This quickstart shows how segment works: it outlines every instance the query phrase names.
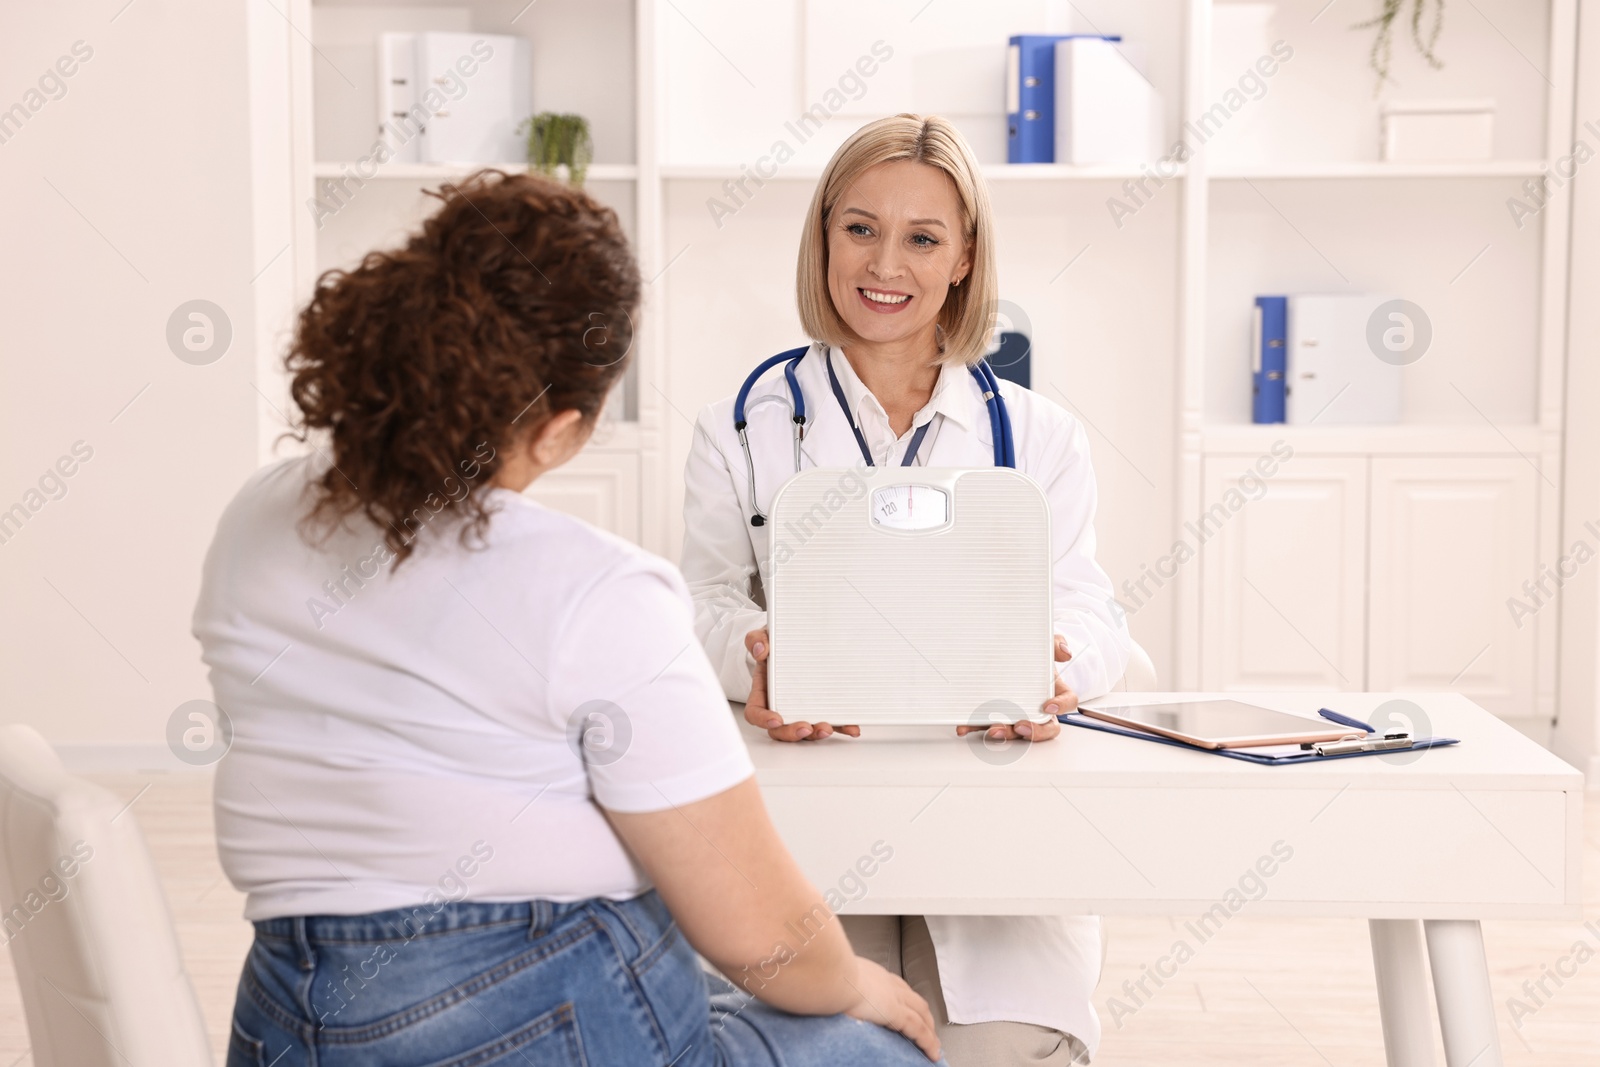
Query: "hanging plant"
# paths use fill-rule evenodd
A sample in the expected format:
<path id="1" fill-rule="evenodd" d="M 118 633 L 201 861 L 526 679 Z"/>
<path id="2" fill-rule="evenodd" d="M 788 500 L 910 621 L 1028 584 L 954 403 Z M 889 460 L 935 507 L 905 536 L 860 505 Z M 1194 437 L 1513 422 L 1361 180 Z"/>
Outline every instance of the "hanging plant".
<path id="1" fill-rule="evenodd" d="M 1433 50 L 1442 30 L 1443 0 L 1431 0 L 1432 19 L 1425 37 L 1422 30 L 1430 0 L 1382 0 L 1382 11 L 1373 18 L 1355 25 L 1352 29 L 1378 29 L 1369 54 L 1369 64 L 1378 77 L 1375 93 L 1390 79 L 1394 25 L 1402 18 L 1409 3 L 1411 38 L 1418 51 L 1434 69 L 1441 69 L 1443 64 L 1435 55 Z"/>
<path id="2" fill-rule="evenodd" d="M 570 183 L 575 186 L 581 186 L 593 157 L 593 147 L 588 120 L 581 115 L 543 112 L 526 119 L 518 128 L 518 132 L 527 134 L 527 157 L 530 168 L 553 178 L 559 165 L 568 167 Z"/>

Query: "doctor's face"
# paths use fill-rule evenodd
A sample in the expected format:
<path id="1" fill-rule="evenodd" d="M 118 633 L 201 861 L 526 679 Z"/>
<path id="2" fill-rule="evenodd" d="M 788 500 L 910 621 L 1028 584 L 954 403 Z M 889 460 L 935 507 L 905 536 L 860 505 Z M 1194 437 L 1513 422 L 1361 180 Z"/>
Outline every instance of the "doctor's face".
<path id="1" fill-rule="evenodd" d="M 900 342 L 926 334 L 931 344 L 938 316 L 952 282 L 964 279 L 970 268 L 970 253 L 965 242 L 958 195 L 953 180 L 937 167 L 913 161 L 895 161 L 876 165 L 863 172 L 840 196 L 828 224 L 828 286 L 835 308 L 854 334 L 870 344 Z"/>

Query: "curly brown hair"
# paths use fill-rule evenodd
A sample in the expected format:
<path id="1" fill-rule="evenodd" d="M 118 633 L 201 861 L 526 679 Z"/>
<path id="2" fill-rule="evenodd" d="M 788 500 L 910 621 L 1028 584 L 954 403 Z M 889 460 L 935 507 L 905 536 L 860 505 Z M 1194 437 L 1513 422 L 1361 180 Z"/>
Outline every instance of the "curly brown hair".
<path id="1" fill-rule="evenodd" d="M 417 530 L 454 504 L 462 538 L 483 535 L 490 517 L 479 490 L 499 468 L 498 450 L 525 439 L 555 413 L 576 408 L 591 425 L 626 366 L 641 288 L 637 266 L 615 213 L 579 190 L 538 177 L 485 170 L 429 193 L 442 205 L 400 249 L 370 253 L 352 270 L 331 270 L 320 276 L 285 360 L 300 413 L 292 435 L 303 442 L 319 430 L 331 436 L 332 464 L 316 483 L 316 500 L 305 522 L 331 530 L 358 511 L 380 527 L 397 566 L 411 553 Z"/>

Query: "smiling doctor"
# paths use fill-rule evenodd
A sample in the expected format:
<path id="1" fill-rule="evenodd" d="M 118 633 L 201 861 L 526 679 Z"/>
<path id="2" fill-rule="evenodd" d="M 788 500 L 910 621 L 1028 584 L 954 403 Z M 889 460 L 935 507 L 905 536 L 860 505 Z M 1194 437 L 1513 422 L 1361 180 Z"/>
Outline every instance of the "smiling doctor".
<path id="1" fill-rule="evenodd" d="M 860 736 L 857 726 L 782 720 L 781 710 L 767 707 L 765 665 L 769 649 L 763 591 L 769 564 L 769 529 L 764 519 L 775 492 L 800 466 L 841 468 L 881 465 L 984 467 L 1009 460 L 1043 487 L 1051 513 L 1058 692 L 1045 709 L 1062 713 L 1114 686 L 1127 664 L 1130 640 L 1105 573 L 1095 561 L 1096 484 L 1084 429 L 1059 405 L 1009 382 L 998 383 L 1011 426 L 1010 446 L 980 377 L 997 299 L 994 230 L 988 194 L 969 146 L 945 119 L 904 114 L 868 123 L 839 148 L 823 173 L 806 218 L 798 256 L 797 287 L 801 323 L 813 341 L 759 375 L 739 404 L 734 396 L 701 411 L 686 469 L 685 540 L 681 565 L 696 605 L 696 629 L 730 699 L 746 701 L 745 718 L 781 741 L 821 740 L 837 733 Z M 858 952 L 901 974 L 930 1004 L 951 1066 L 1079 1063 L 1096 1049 L 1101 1029 L 1090 999 L 1102 965 L 1098 917 L 847 916 L 841 920 Z M 1061 732 L 1056 721 L 993 725 L 986 738 L 1045 742 Z"/>

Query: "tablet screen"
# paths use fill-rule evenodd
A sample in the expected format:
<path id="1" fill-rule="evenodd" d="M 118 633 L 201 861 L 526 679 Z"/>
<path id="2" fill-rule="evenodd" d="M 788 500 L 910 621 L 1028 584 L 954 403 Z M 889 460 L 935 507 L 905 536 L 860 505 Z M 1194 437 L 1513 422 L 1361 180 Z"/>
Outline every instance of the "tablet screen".
<path id="1" fill-rule="evenodd" d="M 1118 718 L 1197 738 L 1215 740 L 1232 738 L 1332 733 L 1336 735 L 1357 732 L 1343 729 L 1336 724 L 1231 700 L 1208 700 L 1137 706 L 1111 707 L 1095 709 Z"/>

